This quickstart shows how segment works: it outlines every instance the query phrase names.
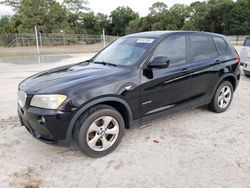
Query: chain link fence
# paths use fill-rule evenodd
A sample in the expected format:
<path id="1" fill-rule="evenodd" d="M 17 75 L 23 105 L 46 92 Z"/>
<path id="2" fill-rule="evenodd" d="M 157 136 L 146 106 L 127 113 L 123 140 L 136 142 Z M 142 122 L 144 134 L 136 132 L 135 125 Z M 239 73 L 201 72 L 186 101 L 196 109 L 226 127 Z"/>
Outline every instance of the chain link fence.
<path id="1" fill-rule="evenodd" d="M 78 34 L 73 34 L 55 33 L 38 33 L 38 38 L 39 46 L 56 46 L 77 45 L 89 45 L 94 44 L 103 43 L 103 36 L 101 35 Z M 35 33 L 14 33 L 16 34 L 10 33 L 12 34 L 0 34 L 0 47 L 24 47 L 35 46 L 36 44 L 36 40 Z M 241 46 L 243 43 L 246 37 L 245 35 L 239 35 L 235 36 L 227 36 L 230 42 L 235 46 Z M 105 40 L 107 44 L 112 42 L 118 38 L 119 37 L 113 36 L 109 36 L 105 35 Z"/>
<path id="2" fill-rule="evenodd" d="M 3 56 L 29 55 L 33 55 L 37 54 L 37 50 L 36 46 L 38 42 L 41 54 L 55 54 L 78 53 L 89 53 L 96 52 L 102 49 L 105 45 L 111 43 L 119 37 L 115 36 L 100 35 L 78 34 L 54 33 L 38 33 L 36 42 L 36 37 L 35 33 L 21 33 L 1 34 L 0 32 L 0 57 Z M 236 36 L 227 36 L 232 45 L 237 46 L 242 46 L 246 36 L 240 35 Z"/>
<path id="3" fill-rule="evenodd" d="M 103 35 L 99 35 L 79 34 L 75 34 L 53 33 L 38 33 L 38 42 L 40 47 L 45 46 L 56 46 L 77 45 L 87 45 L 94 44 L 103 43 Z M 0 34 L 0 47 L 24 47 L 35 46 L 36 44 L 36 38 L 35 34 L 31 33 L 16 33 L 14 34 Z M 107 36 L 106 34 L 105 39 L 106 43 L 110 43 L 117 39 L 117 37 L 113 36 Z"/>
<path id="4" fill-rule="evenodd" d="M 106 45 L 112 42 L 119 37 L 114 36 L 102 35 L 76 34 L 54 33 L 38 33 L 37 39 L 35 33 L 15 33 L 13 34 L 0 34 L 0 56 L 6 56 L 29 55 L 34 55 L 38 53 L 36 45 L 40 46 L 39 47 L 39 54 L 55 54 L 78 53 L 89 53 L 96 52 L 102 49 Z"/>
<path id="5" fill-rule="evenodd" d="M 238 35 L 234 36 L 227 36 L 232 45 L 237 46 L 242 46 L 246 37 L 248 36 L 246 35 Z"/>
<path id="6" fill-rule="evenodd" d="M 103 36 L 101 35 L 78 34 L 73 34 L 55 33 L 39 33 L 38 36 L 38 42 L 40 47 L 45 46 L 56 46 L 77 45 L 81 45 L 102 44 L 103 42 Z M 10 33 L 12 34 L 0 34 L 0 47 L 24 47 L 35 46 L 36 44 L 36 38 L 34 33 L 14 33 L 16 34 Z M 245 35 L 240 35 L 236 36 L 227 36 L 229 40 L 234 46 L 238 46 L 242 45 L 246 37 Z M 109 36 L 105 35 L 105 40 L 107 44 L 112 42 L 118 38 L 119 37 L 113 36 Z"/>

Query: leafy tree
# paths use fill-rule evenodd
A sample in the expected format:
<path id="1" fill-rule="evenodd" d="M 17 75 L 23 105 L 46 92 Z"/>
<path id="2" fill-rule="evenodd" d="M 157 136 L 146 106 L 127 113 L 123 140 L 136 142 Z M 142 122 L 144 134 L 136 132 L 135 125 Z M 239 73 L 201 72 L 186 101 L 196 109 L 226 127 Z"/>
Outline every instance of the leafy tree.
<path id="1" fill-rule="evenodd" d="M 250 0 L 244 0 L 216 0 L 198 1 L 192 3 L 188 6 L 181 4 L 176 4 L 169 8 L 165 3 L 161 2 L 154 3 L 149 9 L 150 13 L 145 17 L 141 17 L 129 7 L 119 7 L 113 11 L 109 16 L 101 13 L 95 14 L 87 8 L 87 0 L 64 0 L 61 5 L 57 0 L 0 0 L 2 4 L 13 6 L 15 13 L 13 16 L 7 16 L 0 18 L 0 33 L 15 32 L 34 32 L 34 25 L 37 25 L 40 32 L 59 32 L 61 29 L 68 33 L 82 33 L 101 34 L 103 27 L 106 31 L 106 34 L 123 36 L 126 33 L 132 33 L 144 31 L 159 30 L 180 30 L 178 29 L 191 30 L 208 31 L 226 34 L 243 35 L 250 34 Z"/>
<path id="2" fill-rule="evenodd" d="M 105 29 L 107 33 L 111 32 L 109 28 L 110 23 L 107 15 L 101 13 L 97 13 L 95 17 L 96 17 L 95 30 L 99 33 L 101 33 L 103 29 Z"/>
<path id="3" fill-rule="evenodd" d="M 227 22 L 228 14 L 233 7 L 234 7 L 234 3 L 233 0 L 209 0 L 207 4 L 208 12 L 207 19 L 209 22 L 209 26 L 208 30 L 212 32 L 223 33 L 224 33 L 227 28 Z"/>
<path id="4" fill-rule="evenodd" d="M 10 6 L 16 10 L 20 7 L 22 2 L 24 1 L 22 0 L 4 0 L 0 2 L 0 4 L 2 4 Z"/>
<path id="5" fill-rule="evenodd" d="M 153 31 L 162 30 L 166 30 L 164 24 L 161 22 L 156 22 L 154 23 L 153 23 L 152 27 L 151 27 Z"/>
<path id="6" fill-rule="evenodd" d="M 125 32 L 126 28 L 131 20 L 134 20 L 139 17 L 138 13 L 135 13 L 131 8 L 127 7 L 118 7 L 118 8 L 111 12 L 110 18 L 111 20 L 112 34 L 115 35 L 125 35 Z"/>
<path id="7" fill-rule="evenodd" d="M 89 3 L 88 2 L 87 0 L 64 0 L 63 3 L 63 4 L 66 8 L 69 11 L 75 14 L 80 13 L 78 12 L 82 12 L 86 10 L 90 10 L 85 6 Z"/>
<path id="8" fill-rule="evenodd" d="M 250 33 L 250 1 L 248 0 L 237 0 L 235 4 L 231 11 L 229 13 L 228 17 L 226 18 L 228 23 L 228 28 L 229 28 L 226 32 L 226 34 L 239 35 L 249 35 Z"/>
<path id="9" fill-rule="evenodd" d="M 168 7 L 165 3 L 161 2 L 157 2 L 155 3 L 149 8 L 150 14 L 150 15 L 154 16 L 155 15 L 159 15 L 167 11 L 168 9 Z"/>
<path id="10" fill-rule="evenodd" d="M 80 23 L 79 26 L 81 28 L 79 28 L 81 32 L 90 34 L 94 34 L 96 33 L 95 28 L 96 22 L 96 18 L 93 12 L 89 12 L 87 13 L 80 13 L 79 16 Z"/>
<path id="11" fill-rule="evenodd" d="M 151 26 L 151 29 L 149 30 L 177 30 L 182 28 L 184 24 L 184 22 L 187 16 L 187 9 L 185 5 L 180 4 L 176 4 L 169 9 L 168 8 L 166 4 L 162 2 L 158 2 L 154 4 L 149 8 L 150 12 L 151 13 L 147 16 Z"/>
<path id="12" fill-rule="evenodd" d="M 209 11 L 206 1 L 201 2 L 197 1 L 198 2 L 191 3 L 189 7 L 187 8 L 188 14 L 186 21 L 182 29 L 187 30 L 191 30 L 208 31 L 209 29 L 208 25 L 208 20 L 206 19 Z"/>
<path id="13" fill-rule="evenodd" d="M 152 26 L 151 20 L 152 19 L 148 16 L 144 17 L 141 17 L 140 19 L 141 21 L 141 26 L 142 24 L 141 28 L 141 31 L 150 31 Z"/>
<path id="14" fill-rule="evenodd" d="M 69 31 L 75 33 L 79 33 L 79 26 L 78 26 L 80 22 L 79 15 L 80 14 L 75 14 L 71 12 L 68 11 L 67 14 L 67 22 L 69 27 Z"/>
<path id="15" fill-rule="evenodd" d="M 11 25 L 11 17 L 9 16 L 4 16 L 0 18 L 0 33 L 8 33 L 12 32 Z"/>
<path id="16" fill-rule="evenodd" d="M 171 27 L 175 30 L 177 30 L 182 29 L 182 28 L 184 25 L 187 18 L 188 14 L 187 6 L 182 4 L 176 4 L 172 6 L 169 10 L 169 15 L 170 19 L 169 21 L 172 26 Z"/>
<path id="17" fill-rule="evenodd" d="M 166 21 L 168 10 L 168 8 L 166 4 L 162 2 L 156 2 L 158 3 L 154 3 L 149 9 L 150 13 L 148 14 L 146 18 L 147 24 L 147 30 L 165 30 L 167 25 Z"/>
<path id="18" fill-rule="evenodd" d="M 127 27 L 126 28 L 126 34 L 130 34 L 139 32 L 143 31 L 143 24 L 142 20 L 144 19 L 137 18 L 135 19 L 130 21 Z"/>
<path id="19" fill-rule="evenodd" d="M 66 8 L 67 12 L 68 22 L 72 31 L 74 31 L 76 33 L 80 33 L 79 25 L 80 21 L 79 18 L 83 12 L 89 10 L 86 5 L 88 4 L 88 1 L 86 0 L 64 0 L 63 2 L 63 6 Z"/>
<path id="20" fill-rule="evenodd" d="M 57 1 L 53 0 L 23 0 L 23 1 L 20 7 L 17 12 L 17 14 L 21 23 L 18 27 L 18 31 L 21 32 L 28 32 L 33 31 L 35 25 L 37 25 L 39 31 L 42 32 L 58 32 L 61 30 L 67 31 L 68 28 L 66 11 Z"/>

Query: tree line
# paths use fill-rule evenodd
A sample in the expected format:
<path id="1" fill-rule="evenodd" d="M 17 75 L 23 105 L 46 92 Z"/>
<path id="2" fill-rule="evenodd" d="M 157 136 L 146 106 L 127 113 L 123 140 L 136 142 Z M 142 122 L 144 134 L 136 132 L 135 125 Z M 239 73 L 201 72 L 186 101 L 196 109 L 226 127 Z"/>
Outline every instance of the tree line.
<path id="1" fill-rule="evenodd" d="M 76 34 L 100 34 L 104 27 L 106 34 L 118 36 L 137 32 L 157 30 L 192 30 L 214 32 L 229 35 L 245 35 L 250 34 L 250 0 L 238 0 L 235 2 L 232 0 L 218 0 L 198 1 L 194 2 L 189 5 L 179 4 L 175 4 L 169 8 L 165 3 L 161 2 L 154 3 L 149 9 L 149 13 L 146 17 L 141 17 L 129 7 L 119 7 L 114 10 L 108 15 L 101 13 L 95 13 L 88 8 L 87 0 L 64 0 L 61 4 L 55 0 L 3 0 L 1 3 L 13 7 L 15 14 L 10 16 L 2 16 L 0 19 L 0 33 L 27 33 L 34 32 L 34 27 L 36 24 L 40 33 L 57 33 L 62 32 Z"/>

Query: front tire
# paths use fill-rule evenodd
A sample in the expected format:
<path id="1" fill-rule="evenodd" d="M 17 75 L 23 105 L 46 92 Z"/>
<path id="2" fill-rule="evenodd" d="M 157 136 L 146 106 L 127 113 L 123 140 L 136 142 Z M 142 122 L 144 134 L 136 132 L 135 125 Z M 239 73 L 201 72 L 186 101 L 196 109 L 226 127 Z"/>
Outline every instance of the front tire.
<path id="1" fill-rule="evenodd" d="M 112 152 L 120 143 L 124 133 L 125 125 L 123 118 L 119 112 L 111 106 L 105 105 L 97 105 L 84 112 L 81 116 L 76 123 L 76 129 L 74 135 L 74 140 L 76 141 L 79 148 L 83 153 L 91 157 L 98 158 L 106 155 Z"/>
<path id="2" fill-rule="evenodd" d="M 229 107 L 232 101 L 233 97 L 233 92 L 234 92 L 232 84 L 228 81 L 225 81 L 221 83 L 217 89 L 210 104 L 209 105 L 210 110 L 217 113 L 221 113 L 227 110 Z"/>

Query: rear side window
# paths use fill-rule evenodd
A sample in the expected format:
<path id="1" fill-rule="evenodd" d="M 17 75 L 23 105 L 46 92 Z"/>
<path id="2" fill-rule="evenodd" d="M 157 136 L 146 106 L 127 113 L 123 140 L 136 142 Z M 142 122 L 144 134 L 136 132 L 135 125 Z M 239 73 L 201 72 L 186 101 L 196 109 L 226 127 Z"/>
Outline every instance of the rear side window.
<path id="1" fill-rule="evenodd" d="M 207 36 L 199 35 L 191 35 L 190 37 L 191 51 L 192 57 L 194 62 L 205 60 L 211 58 L 210 50 L 210 46 L 209 39 Z"/>
<path id="2" fill-rule="evenodd" d="M 217 57 L 218 55 L 215 45 L 214 41 L 213 41 L 212 37 L 209 37 L 209 46 L 210 44 L 211 57 Z"/>
<path id="3" fill-rule="evenodd" d="M 217 48 L 219 55 L 221 55 L 225 54 L 227 49 L 227 45 L 225 41 L 225 40 L 220 37 L 214 37 L 215 44 Z"/>
<path id="4" fill-rule="evenodd" d="M 250 38 L 249 38 L 245 40 L 244 46 L 250 47 Z"/>

